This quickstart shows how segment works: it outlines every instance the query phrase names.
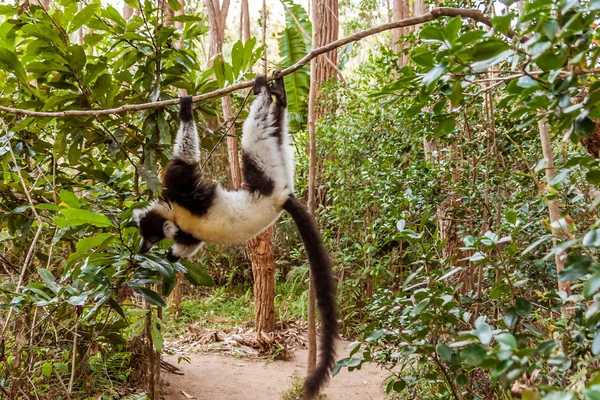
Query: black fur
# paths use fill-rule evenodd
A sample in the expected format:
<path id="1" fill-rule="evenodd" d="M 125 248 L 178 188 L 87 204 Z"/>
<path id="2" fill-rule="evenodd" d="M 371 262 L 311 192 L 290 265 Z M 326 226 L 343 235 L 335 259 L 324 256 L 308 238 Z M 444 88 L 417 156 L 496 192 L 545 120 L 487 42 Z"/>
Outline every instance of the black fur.
<path id="1" fill-rule="evenodd" d="M 198 166 L 190 164 L 183 160 L 178 158 L 174 158 L 167 167 L 164 177 L 164 187 L 161 195 L 167 201 L 176 203 L 198 216 L 204 216 L 213 204 L 216 195 L 215 191 L 217 186 L 215 183 L 208 181 L 202 179 L 202 175 Z"/>
<path id="2" fill-rule="evenodd" d="M 179 244 L 187 246 L 192 245 L 197 245 L 202 241 L 197 239 L 192 235 L 180 229 L 179 229 L 175 235 L 174 237 L 174 241 Z"/>
<path id="3" fill-rule="evenodd" d="M 242 172 L 244 181 L 249 191 L 255 194 L 257 193 L 264 196 L 270 196 L 273 192 L 275 186 L 273 180 L 266 175 L 263 170 L 262 171 L 251 156 L 243 152 L 242 157 Z"/>
<path id="4" fill-rule="evenodd" d="M 166 219 L 154 210 L 150 210 L 140 221 L 139 226 L 139 230 L 141 235 L 144 239 L 149 240 L 154 243 L 165 238 L 163 227 Z"/>
<path id="5" fill-rule="evenodd" d="M 180 98 L 180 104 L 179 115 L 182 122 L 186 122 L 193 121 L 192 102 L 192 96 L 185 96 Z"/>
<path id="6" fill-rule="evenodd" d="M 284 128 L 284 112 L 287 107 L 287 98 L 283 78 L 279 78 L 272 82 L 269 87 L 269 93 L 276 97 L 276 106 L 273 112 L 275 118 L 272 126 L 277 128 L 274 133 L 273 136 L 278 138 L 278 143 L 280 147 L 282 144 L 282 131 Z M 277 75 L 278 71 L 273 74 Z"/>
<path id="7" fill-rule="evenodd" d="M 267 88 L 268 89 L 267 79 L 265 75 L 259 75 L 255 77 L 254 88 L 254 95 L 257 95 L 261 93 L 263 88 Z"/>
<path id="8" fill-rule="evenodd" d="M 339 316 L 335 297 L 336 287 L 333 275 L 331 261 L 322 241 L 315 219 L 308 211 L 294 196 L 290 195 L 283 207 L 292 217 L 298 228 L 308 256 L 310 267 L 311 277 L 317 301 L 317 305 L 321 318 L 320 352 L 317 366 L 306 379 L 304 385 L 304 391 L 309 399 L 314 398 L 318 393 L 323 384 L 328 380 L 335 363 L 335 342 L 338 337 L 339 331 L 338 320 Z"/>
<path id="9" fill-rule="evenodd" d="M 173 254 L 173 249 L 172 247 L 168 249 L 167 254 L 167 259 L 168 261 L 173 263 L 178 261 L 181 258 Z"/>

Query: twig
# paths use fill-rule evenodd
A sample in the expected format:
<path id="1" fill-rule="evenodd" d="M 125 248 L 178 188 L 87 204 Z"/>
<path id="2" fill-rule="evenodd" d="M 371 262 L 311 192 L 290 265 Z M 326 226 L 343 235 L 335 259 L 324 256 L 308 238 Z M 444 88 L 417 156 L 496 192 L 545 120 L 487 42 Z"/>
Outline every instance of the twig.
<path id="1" fill-rule="evenodd" d="M 73 338 L 72 359 L 72 364 L 70 378 L 68 386 L 68 395 L 69 397 L 72 392 L 72 391 L 74 380 L 76 367 L 77 345 L 77 340 L 78 336 L 77 329 L 78 325 L 76 324 L 74 329 Z"/>
<path id="2" fill-rule="evenodd" d="M 395 21 L 364 30 L 312 50 L 293 65 L 281 71 L 276 75 L 268 78 L 268 80 L 273 80 L 295 72 L 319 55 L 327 53 L 337 48 L 375 34 L 394 29 L 409 26 L 417 25 L 443 17 L 459 17 L 471 19 L 491 27 L 491 19 L 485 16 L 481 11 L 473 9 L 463 9 L 447 7 L 440 7 L 420 16 Z M 82 116 L 95 116 L 124 113 L 130 111 L 136 111 L 154 108 L 171 106 L 179 103 L 179 98 L 139 104 L 127 104 L 117 108 L 90 110 L 71 110 L 56 112 L 43 112 L 0 106 L 0 112 L 37 117 L 57 117 Z M 254 80 L 249 80 L 228 86 L 217 90 L 193 97 L 193 102 L 198 102 L 222 96 L 238 90 L 253 87 Z M 510 38 L 517 36 L 512 29 L 505 34 Z"/>

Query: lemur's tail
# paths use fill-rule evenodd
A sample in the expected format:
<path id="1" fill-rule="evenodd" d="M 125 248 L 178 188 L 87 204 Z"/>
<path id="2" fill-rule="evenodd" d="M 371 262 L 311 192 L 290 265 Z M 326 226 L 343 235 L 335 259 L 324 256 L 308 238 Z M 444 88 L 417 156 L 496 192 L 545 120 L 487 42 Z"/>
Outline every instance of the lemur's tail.
<path id="1" fill-rule="evenodd" d="M 180 98 L 180 105 L 179 114 L 181 122 L 186 122 L 193 121 L 192 104 L 192 96 L 184 96 Z"/>
<path id="2" fill-rule="evenodd" d="M 304 244 L 309 260 L 311 275 L 317 301 L 317 305 L 321 316 L 321 334 L 319 359 L 316 367 L 306 379 L 304 385 L 304 391 L 307 397 L 311 399 L 318 394 L 320 388 L 329 378 L 335 363 L 335 342 L 338 336 L 338 311 L 335 293 L 336 289 L 333 277 L 331 261 L 322 241 L 315 219 L 308 211 L 292 194 L 282 207 L 291 215 L 297 226 Z"/>

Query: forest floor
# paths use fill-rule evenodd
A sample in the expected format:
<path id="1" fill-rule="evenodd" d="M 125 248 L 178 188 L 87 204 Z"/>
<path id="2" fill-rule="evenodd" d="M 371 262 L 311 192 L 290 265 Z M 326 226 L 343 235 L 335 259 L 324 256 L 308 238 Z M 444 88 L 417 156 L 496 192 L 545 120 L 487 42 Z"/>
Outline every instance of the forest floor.
<path id="1" fill-rule="evenodd" d="M 203 352 L 182 354 L 190 359 L 190 363 L 184 362 L 178 363 L 178 355 L 165 356 L 165 360 L 181 369 L 184 375 L 177 375 L 162 371 L 167 384 L 163 386 L 165 400 L 183 400 L 191 398 L 202 400 L 272 400 L 281 399 L 282 394 L 292 387 L 294 375 L 303 377 L 306 370 L 307 349 L 296 349 L 288 361 L 272 361 L 265 359 L 242 358 L 213 352 Z M 344 368 L 330 382 L 324 391 L 328 400 L 384 400 L 383 381 L 389 374 L 374 365 L 366 364 L 361 369 L 350 372 Z M 338 342 L 338 358 L 348 357 L 348 342 Z"/>

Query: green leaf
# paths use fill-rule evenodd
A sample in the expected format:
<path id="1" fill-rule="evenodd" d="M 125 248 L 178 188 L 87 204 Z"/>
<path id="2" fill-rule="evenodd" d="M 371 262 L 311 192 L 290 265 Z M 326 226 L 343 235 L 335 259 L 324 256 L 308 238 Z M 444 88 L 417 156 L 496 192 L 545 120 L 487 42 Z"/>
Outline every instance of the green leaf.
<path id="1" fill-rule="evenodd" d="M 182 10 L 180 9 L 182 8 L 180 2 L 177 0 L 168 0 L 169 7 L 173 10 L 176 11 Z"/>
<path id="2" fill-rule="evenodd" d="M 447 68 L 445 65 L 441 64 L 437 65 L 429 71 L 424 75 L 422 81 L 424 85 L 429 86 L 437 81 L 443 74 L 445 72 Z"/>
<path id="3" fill-rule="evenodd" d="M 453 44 L 455 43 L 457 38 L 458 38 L 458 33 L 461 27 L 462 23 L 462 22 L 461 18 L 457 16 L 453 18 L 448 22 L 444 31 L 444 35 L 447 40 L 451 43 Z"/>
<path id="4" fill-rule="evenodd" d="M 587 232 L 584 237 L 582 241 L 582 244 L 587 247 L 600 247 L 600 228 L 596 228 Z"/>
<path id="5" fill-rule="evenodd" d="M 94 213 L 90 211 L 81 209 L 69 208 L 67 209 L 61 209 L 60 212 L 64 218 L 56 217 L 54 219 L 55 224 L 60 228 L 71 226 L 78 226 L 88 224 L 98 227 L 107 227 L 112 226 L 111 222 L 105 215 Z"/>
<path id="6" fill-rule="evenodd" d="M 479 345 L 472 345 L 460 351 L 460 355 L 467 365 L 472 366 L 477 366 L 481 364 L 484 360 L 486 356 L 486 349 Z"/>
<path id="7" fill-rule="evenodd" d="M 531 303 L 527 300 L 523 298 L 519 298 L 516 300 L 515 309 L 516 313 L 521 316 L 528 316 L 532 311 L 532 307 Z"/>
<path id="8" fill-rule="evenodd" d="M 232 69 L 235 79 L 237 79 L 242 71 L 244 58 L 244 49 L 243 45 L 241 41 L 238 41 L 233 45 L 231 54 L 232 60 Z"/>
<path id="9" fill-rule="evenodd" d="M 203 269 L 191 263 L 186 260 L 180 260 L 180 263 L 188 270 L 184 275 L 189 282 L 193 285 L 198 286 L 214 286 L 214 282 L 209 274 Z"/>
<path id="10" fill-rule="evenodd" d="M 593 170 L 589 170 L 586 174 L 586 180 L 591 184 L 600 184 L 600 170 L 595 169 Z"/>
<path id="11" fill-rule="evenodd" d="M 42 268 L 38 269 L 38 273 L 44 283 L 50 290 L 56 294 L 58 294 L 60 287 L 55 281 L 55 279 L 53 275 L 49 270 Z"/>
<path id="12" fill-rule="evenodd" d="M 97 3 L 93 3 L 86 6 L 77 13 L 73 18 L 68 28 L 68 34 L 72 33 L 79 29 L 81 26 L 88 23 L 93 15 L 95 11 L 97 11 L 100 6 L 101 5 Z"/>
<path id="13" fill-rule="evenodd" d="M 411 53 L 410 57 L 412 61 L 419 65 L 431 68 L 435 65 L 434 60 L 433 53 L 426 47 L 416 47 Z"/>
<path id="14" fill-rule="evenodd" d="M 518 316 L 514 307 L 511 307 L 506 310 L 506 313 L 504 317 L 504 322 L 508 328 L 514 326 L 518 319 Z"/>
<path id="15" fill-rule="evenodd" d="M 442 43 L 444 40 L 444 36 L 442 32 L 439 28 L 431 26 L 426 26 L 420 30 L 419 36 L 420 40 L 426 43 Z"/>
<path id="16" fill-rule="evenodd" d="M 68 205 L 69 207 L 74 208 L 78 208 L 81 206 L 81 202 L 77 196 L 72 192 L 65 189 L 61 189 L 59 194 L 61 202 L 62 202 Z"/>
<path id="17" fill-rule="evenodd" d="M 512 334 L 508 333 L 502 333 L 495 335 L 495 339 L 502 345 L 506 347 L 508 347 L 512 349 L 516 349 L 517 345 L 516 339 L 515 338 Z"/>
<path id="18" fill-rule="evenodd" d="M 505 15 L 499 16 L 492 18 L 492 23 L 494 30 L 495 30 L 503 34 L 505 34 L 508 32 L 513 16 L 512 14 L 509 14 Z"/>
<path id="19" fill-rule="evenodd" d="M 53 369 L 52 363 L 48 362 L 43 363 L 43 364 L 41 369 L 44 376 L 49 377 L 51 376 Z"/>
<path id="20" fill-rule="evenodd" d="M 157 173 L 154 171 L 150 171 L 143 167 L 138 165 L 138 170 L 140 175 L 144 180 L 149 189 L 156 193 L 160 192 L 160 182 Z"/>
<path id="21" fill-rule="evenodd" d="M 559 281 L 564 282 L 570 282 L 581 278 L 587 274 L 592 272 L 591 268 L 592 264 L 592 260 L 588 256 L 584 255 L 576 255 L 570 254 L 567 258 L 564 268 L 559 272 L 558 277 Z"/>
<path id="22" fill-rule="evenodd" d="M 596 355 L 600 354 L 600 330 L 598 330 L 594 338 L 592 345 L 592 352 L 595 356 Z"/>
<path id="23" fill-rule="evenodd" d="M 467 376 L 463 374 L 459 374 L 456 378 L 456 382 L 458 386 L 463 387 L 467 386 L 468 380 Z"/>
<path id="24" fill-rule="evenodd" d="M 166 303 L 164 301 L 161 296 L 154 291 L 150 289 L 138 286 L 135 286 L 131 288 L 139 294 L 149 303 L 156 306 L 166 307 Z"/>
<path id="25" fill-rule="evenodd" d="M 142 265 L 147 268 L 155 270 L 159 272 L 161 276 L 170 281 L 174 280 L 175 272 L 171 264 L 167 261 L 163 259 L 152 254 L 147 254 L 142 256 L 144 260 L 142 261 Z"/>
<path id="26" fill-rule="evenodd" d="M 158 325 L 156 322 L 152 321 L 151 326 L 151 333 L 152 341 L 156 350 L 161 353 L 163 349 L 163 336 L 161 330 L 160 330 Z"/>
<path id="27" fill-rule="evenodd" d="M 482 344 L 487 345 L 491 343 L 492 337 L 492 329 L 487 323 L 483 322 L 477 328 L 474 333 L 479 339 Z"/>
<path id="28" fill-rule="evenodd" d="M 102 233 L 92 237 L 83 238 L 78 241 L 76 246 L 77 252 L 81 253 L 85 253 L 91 249 L 96 247 L 103 248 L 115 239 L 116 235 L 109 233 Z"/>
<path id="29" fill-rule="evenodd" d="M 583 289 L 583 293 L 585 297 L 592 297 L 600 288 L 600 272 L 597 272 L 585 282 Z"/>
<path id="30" fill-rule="evenodd" d="M 0 65 L 4 66 L 9 70 L 14 73 L 18 80 L 23 83 L 27 82 L 27 77 L 24 69 L 16 54 L 6 48 L 0 47 Z"/>
<path id="31" fill-rule="evenodd" d="M 452 356 L 454 353 L 452 349 L 448 346 L 442 343 L 438 343 L 436 347 L 436 352 L 446 363 L 450 363 Z"/>

